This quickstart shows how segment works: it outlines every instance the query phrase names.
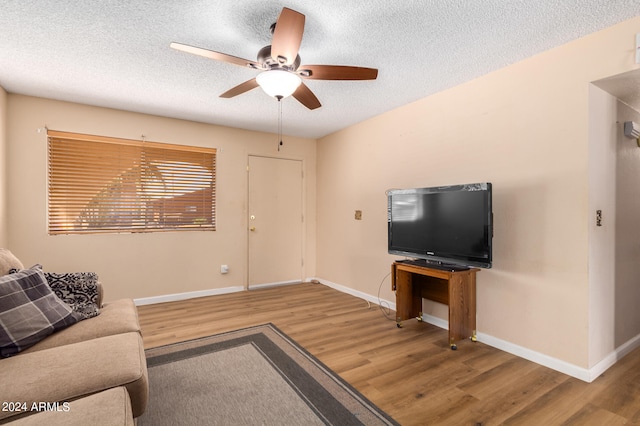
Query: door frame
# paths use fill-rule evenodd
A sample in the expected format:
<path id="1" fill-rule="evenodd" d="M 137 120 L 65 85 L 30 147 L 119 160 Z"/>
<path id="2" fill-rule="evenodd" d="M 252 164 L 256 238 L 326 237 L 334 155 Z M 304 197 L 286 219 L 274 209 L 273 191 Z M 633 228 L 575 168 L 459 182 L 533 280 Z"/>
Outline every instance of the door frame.
<path id="1" fill-rule="evenodd" d="M 265 154 L 253 153 L 248 153 L 246 161 L 246 205 L 243 222 L 245 227 L 246 257 L 246 262 L 244 286 L 244 290 L 253 290 L 261 288 L 273 287 L 292 284 L 290 282 L 276 283 L 254 286 L 249 287 L 250 249 L 249 241 L 250 235 L 250 195 L 249 180 L 250 168 L 249 166 L 251 157 L 257 157 L 277 160 L 296 161 L 300 162 L 302 171 L 301 182 L 302 187 L 301 196 L 301 210 L 302 214 L 301 229 L 301 256 L 302 264 L 300 270 L 300 282 L 304 282 L 304 278 L 306 275 L 306 268 L 308 263 L 306 259 L 307 251 L 307 225 L 308 221 L 307 216 L 307 178 L 306 163 L 305 158 L 285 156 L 277 156 Z"/>

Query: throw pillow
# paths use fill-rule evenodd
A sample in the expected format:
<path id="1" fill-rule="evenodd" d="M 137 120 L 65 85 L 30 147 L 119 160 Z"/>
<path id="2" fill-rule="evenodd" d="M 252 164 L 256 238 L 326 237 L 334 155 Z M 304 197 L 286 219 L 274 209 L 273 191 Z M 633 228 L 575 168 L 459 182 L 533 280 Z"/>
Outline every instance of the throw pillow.
<path id="1" fill-rule="evenodd" d="M 39 264 L 29 269 L 24 269 L 12 274 L 0 277 L 0 357 L 7 357 L 15 354 L 37 343 L 41 340 L 55 332 L 76 323 L 78 319 L 78 315 L 55 295 L 49 286 Z"/>
<path id="2" fill-rule="evenodd" d="M 10 269 L 23 269 L 24 267 L 23 265 L 8 249 L 0 248 L 0 276 L 5 275 L 9 272 Z"/>
<path id="3" fill-rule="evenodd" d="M 81 315 L 83 319 L 94 317 L 99 314 L 98 301 L 99 294 L 98 285 L 98 275 L 92 272 L 56 273 L 44 272 L 44 275 L 50 287 L 58 297 L 70 306 L 73 310 Z"/>

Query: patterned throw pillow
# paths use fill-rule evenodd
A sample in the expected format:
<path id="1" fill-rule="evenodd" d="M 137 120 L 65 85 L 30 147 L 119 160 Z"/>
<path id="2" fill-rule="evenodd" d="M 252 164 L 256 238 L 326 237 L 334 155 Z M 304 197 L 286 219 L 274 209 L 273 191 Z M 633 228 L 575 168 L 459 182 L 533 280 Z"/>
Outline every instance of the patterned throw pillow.
<path id="1" fill-rule="evenodd" d="M 98 277 L 96 273 L 92 272 L 56 273 L 45 272 L 44 275 L 49 285 L 55 294 L 72 308 L 76 312 L 82 315 L 82 319 L 94 317 L 99 314 L 98 301 Z"/>
<path id="2" fill-rule="evenodd" d="M 41 340 L 55 332 L 76 323 L 78 319 L 78 315 L 54 294 L 49 286 L 39 264 L 29 269 L 24 269 L 12 274 L 0 277 L 0 357 L 7 357 L 15 354 L 37 343 Z"/>

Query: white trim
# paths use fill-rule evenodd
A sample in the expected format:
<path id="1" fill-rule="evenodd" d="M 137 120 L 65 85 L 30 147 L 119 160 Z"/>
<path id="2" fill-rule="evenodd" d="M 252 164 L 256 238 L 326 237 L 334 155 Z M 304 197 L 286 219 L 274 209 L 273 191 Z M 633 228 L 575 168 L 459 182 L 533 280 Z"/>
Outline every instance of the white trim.
<path id="1" fill-rule="evenodd" d="M 596 378 L 589 370 L 582 368 L 566 362 L 526 348 L 494 337 L 484 333 L 476 333 L 477 341 L 520 357 L 555 370 L 569 375 L 584 381 L 590 382 Z M 448 321 L 438 317 L 427 314 L 422 314 L 423 321 L 439 327 L 448 330 Z M 604 369 L 612 365 L 612 363 Z"/>
<path id="2" fill-rule="evenodd" d="M 494 337 L 483 333 L 477 333 L 478 341 L 513 354 L 536 363 L 590 383 L 597 378 L 609 368 L 633 350 L 640 347 L 640 335 L 636 336 L 617 348 L 591 368 L 587 369 L 520 346 Z"/>
<path id="3" fill-rule="evenodd" d="M 448 320 L 443 319 L 432 315 L 426 314 L 423 313 L 422 318 L 423 321 L 441 328 L 448 330 Z"/>
<path id="4" fill-rule="evenodd" d="M 593 381 L 619 360 L 636 348 L 640 347 L 640 334 L 619 347 L 590 369 L 586 369 L 529 349 L 523 347 L 483 333 L 477 333 L 477 341 L 552 369 L 579 379 L 589 383 Z M 448 330 L 448 321 L 444 319 L 427 314 L 423 314 L 422 319 L 423 321 L 441 328 Z"/>
<path id="5" fill-rule="evenodd" d="M 222 288 L 197 291 L 164 295 L 134 299 L 135 306 L 138 306 L 161 303 L 185 300 L 195 298 L 210 296 L 220 295 L 239 292 L 247 290 L 242 286 L 235 286 Z M 253 290 L 295 284 L 300 284 L 301 282 L 297 280 L 289 281 L 252 285 L 248 290 Z"/>
<path id="6" fill-rule="evenodd" d="M 311 277 L 306 279 L 307 282 L 311 282 L 325 285 L 347 294 L 360 298 L 377 305 L 387 305 L 384 307 L 388 307 L 392 310 L 396 311 L 396 306 L 395 302 L 388 301 L 351 288 L 326 280 L 318 278 Z"/>
<path id="7" fill-rule="evenodd" d="M 640 335 L 637 335 L 621 345 L 604 358 L 589 369 L 590 377 L 589 383 L 594 380 L 617 362 L 632 351 L 640 347 Z"/>
<path id="8" fill-rule="evenodd" d="M 592 381 L 589 370 L 547 355 L 489 335 L 484 333 L 477 333 L 477 340 L 485 344 L 512 354 L 544 366 L 587 382 Z"/>
<path id="9" fill-rule="evenodd" d="M 254 290 L 263 289 L 282 286 L 298 284 L 301 284 L 301 281 L 297 280 L 293 280 L 289 281 L 275 282 L 270 283 L 258 284 L 253 284 L 248 287 L 248 290 Z"/>
<path id="10" fill-rule="evenodd" d="M 240 286 L 233 286 L 235 287 L 230 287 L 197 291 L 164 295 L 134 299 L 134 302 L 136 306 L 169 302 L 184 300 L 201 297 L 219 295 L 244 291 L 244 287 Z"/>

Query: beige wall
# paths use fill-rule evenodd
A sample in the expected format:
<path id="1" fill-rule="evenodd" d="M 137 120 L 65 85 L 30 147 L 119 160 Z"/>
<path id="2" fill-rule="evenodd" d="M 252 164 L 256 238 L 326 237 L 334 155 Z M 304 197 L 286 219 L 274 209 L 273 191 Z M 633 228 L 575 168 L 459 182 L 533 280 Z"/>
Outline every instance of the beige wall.
<path id="1" fill-rule="evenodd" d="M 397 109 L 321 139 L 318 143 L 318 276 L 368 294 L 376 294 L 394 258 L 386 254 L 386 190 L 391 188 L 428 186 L 485 181 L 493 181 L 495 226 L 494 247 L 494 268 L 478 273 L 478 332 L 583 368 L 589 368 L 589 328 L 588 225 L 591 219 L 589 208 L 588 137 L 589 82 L 633 69 L 633 45 L 640 19 L 635 19 L 533 57 L 480 78 Z M 380 292 L 383 299 L 394 300 L 387 277 Z M 442 308 L 427 303 L 426 312 L 442 316 Z M 354 209 L 363 209 L 363 221 L 354 221 Z"/>
<path id="2" fill-rule="evenodd" d="M 7 232 L 6 183 L 6 172 L 7 168 L 6 159 L 7 146 L 6 139 L 7 115 L 7 95 L 4 89 L 0 86 L 0 247 L 6 247 L 8 243 L 7 236 Z"/>
<path id="3" fill-rule="evenodd" d="M 316 140 L 287 138 L 281 151 L 277 152 L 277 139 L 275 135 L 106 109 L 10 94 L 8 98 L 8 141 L 9 145 L 8 192 L 8 212 L 11 223 L 7 245 L 25 264 L 42 263 L 46 271 L 96 271 L 105 285 L 107 299 L 147 297 L 240 286 L 245 286 L 247 266 L 247 214 L 247 163 L 249 154 L 302 159 L 305 172 L 306 228 L 305 276 L 315 276 L 315 234 Z M 46 126 L 50 129 L 136 139 L 144 134 L 147 140 L 170 143 L 214 147 L 218 148 L 217 177 L 217 232 L 170 232 L 166 233 L 54 236 L 47 235 L 46 192 L 46 131 L 37 132 Z M 229 264 L 230 274 L 220 275 L 220 264 Z"/>

